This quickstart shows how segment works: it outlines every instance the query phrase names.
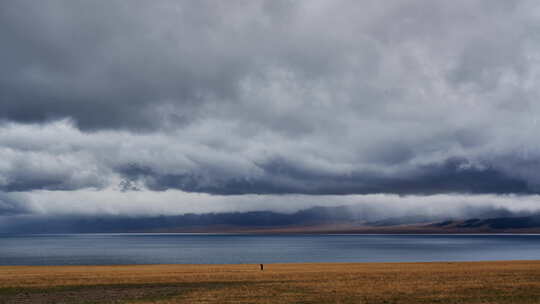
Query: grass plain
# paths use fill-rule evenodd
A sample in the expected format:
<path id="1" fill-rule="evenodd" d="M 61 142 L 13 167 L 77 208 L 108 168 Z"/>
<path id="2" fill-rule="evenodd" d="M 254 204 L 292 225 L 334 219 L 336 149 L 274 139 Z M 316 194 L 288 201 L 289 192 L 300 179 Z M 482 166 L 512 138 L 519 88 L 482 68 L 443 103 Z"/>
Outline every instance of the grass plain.
<path id="1" fill-rule="evenodd" d="M 540 261 L 501 261 L 497 262 L 376 263 L 267 264 L 264 271 L 259 271 L 259 265 L 141 265 L 119 266 L 0 266 L 0 303 L 219 303 L 401 303 L 540 303 Z"/>

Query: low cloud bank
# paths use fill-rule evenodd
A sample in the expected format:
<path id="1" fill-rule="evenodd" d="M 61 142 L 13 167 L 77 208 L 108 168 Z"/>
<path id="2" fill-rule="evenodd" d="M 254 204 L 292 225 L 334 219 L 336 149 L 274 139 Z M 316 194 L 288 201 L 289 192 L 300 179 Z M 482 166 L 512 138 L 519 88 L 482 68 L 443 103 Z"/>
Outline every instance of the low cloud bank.
<path id="1" fill-rule="evenodd" d="M 393 213 L 392 217 L 386 212 L 369 205 L 353 205 L 349 206 L 325 207 L 313 207 L 290 213 L 283 213 L 271 211 L 228 212 L 195 214 L 189 213 L 181 215 L 141 216 L 111 215 L 59 215 L 55 216 L 37 215 L 19 215 L 4 218 L 0 217 L 0 228 L 3 233 L 79 233 L 144 232 L 207 231 L 217 232 L 231 229 L 245 229 L 274 228 L 317 226 L 322 227 L 328 224 L 339 224 L 351 227 L 364 225 L 378 227 L 385 226 L 439 222 L 443 224 L 451 223 L 469 218 L 461 218 L 456 214 L 426 214 L 418 210 L 416 214 L 410 212 L 403 214 Z M 514 212 L 504 208 L 467 206 L 465 210 L 461 210 L 461 216 L 466 216 L 474 218 L 474 223 L 482 222 L 482 219 L 505 218 L 506 225 L 515 225 L 521 218 L 512 222 L 511 218 L 519 216 L 538 221 L 539 213 L 524 211 Z"/>
<path id="2" fill-rule="evenodd" d="M 2 202 L 11 202 L 2 207 L 0 217 L 0 230 L 6 232 L 44 232 L 111 232 L 144 231 L 155 229 L 196 226 L 200 227 L 220 225 L 245 226 L 264 226 L 297 225 L 313 222 L 318 223 L 335 220 L 340 221 L 375 222 L 383 220 L 405 218 L 430 221 L 452 219 L 485 218 L 528 215 L 539 213 L 540 209 L 537 203 L 540 197 L 536 195 L 523 196 L 513 195 L 471 195 L 445 194 L 425 196 L 403 196 L 383 194 L 361 195 L 236 195 L 219 196 L 204 194 L 189 193 L 173 190 L 159 192 L 144 190 L 126 192 L 116 189 L 102 190 L 50 191 L 35 191 L 27 193 L 10 193 L 3 198 Z"/>

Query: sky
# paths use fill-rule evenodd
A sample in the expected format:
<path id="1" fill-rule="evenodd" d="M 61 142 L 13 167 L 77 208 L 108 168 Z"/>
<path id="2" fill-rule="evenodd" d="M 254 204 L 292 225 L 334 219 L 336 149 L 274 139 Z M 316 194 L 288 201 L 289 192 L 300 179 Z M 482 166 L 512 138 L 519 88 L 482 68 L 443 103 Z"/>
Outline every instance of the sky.
<path id="1" fill-rule="evenodd" d="M 314 206 L 369 205 L 393 215 L 426 213 L 467 215 L 468 207 L 503 208 L 514 211 L 537 211 L 540 206 L 540 101 L 540 4 L 536 1 L 476 0 L 298 1 L 149 1 L 7 0 L 0 4 L 0 221 L 22 216 L 117 215 L 139 216 L 232 211 L 268 210 L 290 212 Z"/>

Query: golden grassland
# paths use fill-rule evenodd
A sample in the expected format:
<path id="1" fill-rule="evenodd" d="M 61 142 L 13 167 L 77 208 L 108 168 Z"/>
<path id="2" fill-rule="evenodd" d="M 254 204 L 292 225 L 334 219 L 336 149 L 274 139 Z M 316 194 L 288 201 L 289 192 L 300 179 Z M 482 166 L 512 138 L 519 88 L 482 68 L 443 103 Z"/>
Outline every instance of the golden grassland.
<path id="1" fill-rule="evenodd" d="M 0 266 L 0 303 L 525 303 L 540 303 L 540 261 L 502 261 L 495 262 L 407 263 L 329 263 L 297 264 L 267 264 L 264 271 L 259 271 L 259 265 L 147 265 L 111 266 Z"/>

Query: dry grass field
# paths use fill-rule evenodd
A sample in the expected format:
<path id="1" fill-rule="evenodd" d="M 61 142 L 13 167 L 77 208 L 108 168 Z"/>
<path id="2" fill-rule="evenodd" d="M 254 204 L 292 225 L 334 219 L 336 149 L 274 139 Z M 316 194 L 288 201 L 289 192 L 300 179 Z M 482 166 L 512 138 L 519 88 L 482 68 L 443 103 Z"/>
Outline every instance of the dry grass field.
<path id="1" fill-rule="evenodd" d="M 426 263 L 373 263 L 267 264 L 264 271 L 260 271 L 258 265 L 149 265 L 127 266 L 41 266 L 4 266 L 0 267 L 0 303 L 405 303 L 540 303 L 540 261 L 514 261 L 508 262 Z"/>

